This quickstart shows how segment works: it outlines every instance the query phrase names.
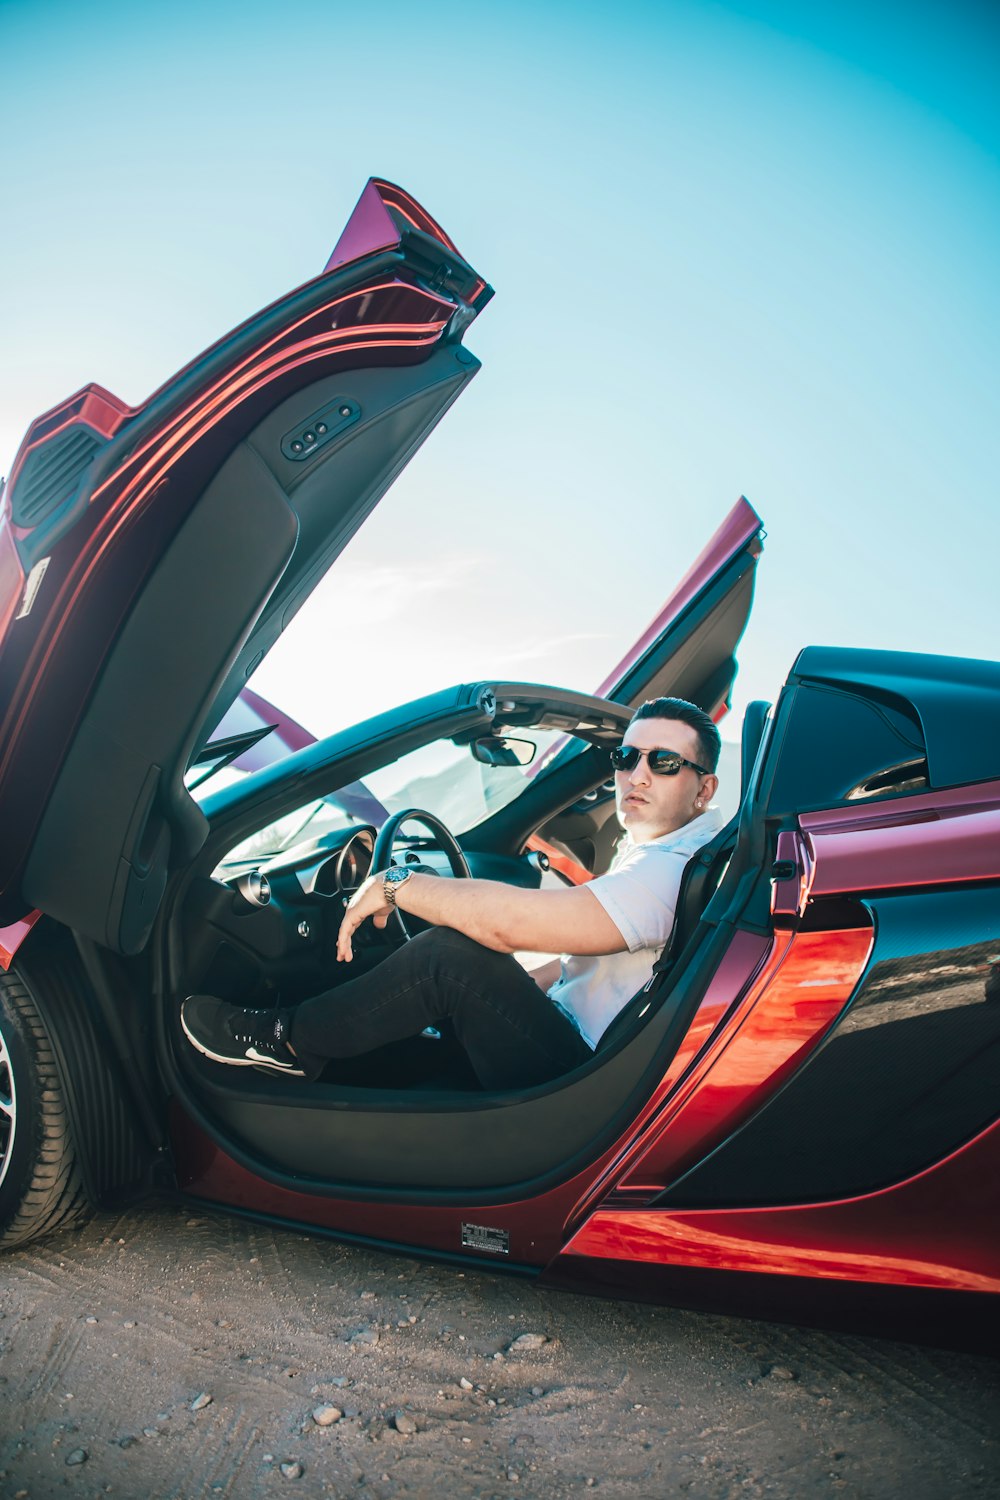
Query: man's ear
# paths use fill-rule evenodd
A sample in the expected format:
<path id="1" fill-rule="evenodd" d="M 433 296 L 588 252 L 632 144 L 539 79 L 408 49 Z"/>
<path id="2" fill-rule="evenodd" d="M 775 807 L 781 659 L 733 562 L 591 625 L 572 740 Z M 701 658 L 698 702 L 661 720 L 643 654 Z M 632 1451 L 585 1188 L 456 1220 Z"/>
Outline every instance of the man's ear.
<path id="1" fill-rule="evenodd" d="M 706 777 L 702 785 L 699 795 L 705 806 L 709 805 L 715 797 L 719 783 L 717 776 L 713 774 Z"/>

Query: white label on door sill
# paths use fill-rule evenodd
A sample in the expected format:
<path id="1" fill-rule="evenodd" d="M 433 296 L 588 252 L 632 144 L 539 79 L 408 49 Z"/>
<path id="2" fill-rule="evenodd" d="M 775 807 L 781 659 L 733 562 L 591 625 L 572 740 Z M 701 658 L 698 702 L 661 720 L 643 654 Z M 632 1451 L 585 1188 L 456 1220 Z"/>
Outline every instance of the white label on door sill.
<path id="1" fill-rule="evenodd" d="M 50 561 L 50 557 L 46 557 L 34 565 L 27 578 L 21 605 L 15 619 L 25 618 L 30 612 Z"/>

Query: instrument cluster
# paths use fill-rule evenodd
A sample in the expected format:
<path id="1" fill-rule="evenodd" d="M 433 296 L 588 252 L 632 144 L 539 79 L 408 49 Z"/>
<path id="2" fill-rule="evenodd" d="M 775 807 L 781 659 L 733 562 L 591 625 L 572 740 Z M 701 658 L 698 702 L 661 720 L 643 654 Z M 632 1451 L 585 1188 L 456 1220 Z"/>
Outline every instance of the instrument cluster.
<path id="1" fill-rule="evenodd" d="M 375 840 L 375 829 L 367 826 L 354 831 L 340 848 L 333 852 L 324 851 L 321 857 L 295 864 L 294 873 L 303 895 L 324 898 L 349 897 L 365 880 L 370 871 Z"/>

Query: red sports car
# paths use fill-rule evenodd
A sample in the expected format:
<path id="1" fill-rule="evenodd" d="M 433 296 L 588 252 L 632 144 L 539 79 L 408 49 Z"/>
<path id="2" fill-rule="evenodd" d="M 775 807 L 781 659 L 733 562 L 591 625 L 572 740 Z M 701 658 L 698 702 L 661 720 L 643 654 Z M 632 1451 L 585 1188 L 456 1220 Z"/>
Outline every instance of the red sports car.
<path id="1" fill-rule="evenodd" d="M 463 336 L 493 293 L 437 224 L 404 190 L 371 180 L 323 273 L 232 332 L 134 410 L 92 385 L 34 422 L 0 500 L 0 1243 L 16 1246 L 97 1206 L 164 1189 L 235 1212 L 465 1264 L 491 1264 L 567 1287 L 773 1316 L 996 1337 L 1000 1281 L 1000 667 L 993 662 L 811 646 L 800 652 L 776 704 L 753 703 L 743 725 L 739 809 L 686 869 L 674 932 L 649 984 L 611 1024 L 591 1062 L 545 1086 L 494 1095 L 477 1090 L 445 1029 L 330 1068 L 313 1084 L 217 1065 L 184 1042 L 178 1008 L 192 990 L 256 1005 L 289 1004 L 331 984 L 343 900 L 371 870 L 405 860 L 456 878 L 468 872 L 524 885 L 585 880 L 607 867 L 617 832 L 608 757 L 639 700 L 668 692 L 725 713 L 761 550 L 761 520 L 741 499 L 631 655 L 595 695 L 522 682 L 477 682 L 442 691 L 319 742 L 271 720 L 245 681 L 413 452 L 478 370 Z M 359 933 L 356 964 L 375 965 L 407 935 L 395 928 Z"/>

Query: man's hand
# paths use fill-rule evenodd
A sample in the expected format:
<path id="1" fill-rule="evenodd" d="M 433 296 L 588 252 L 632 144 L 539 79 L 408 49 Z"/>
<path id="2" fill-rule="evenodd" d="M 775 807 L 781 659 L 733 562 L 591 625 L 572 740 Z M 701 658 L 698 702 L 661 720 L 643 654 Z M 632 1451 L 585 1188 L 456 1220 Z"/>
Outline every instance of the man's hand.
<path id="1" fill-rule="evenodd" d="M 345 910 L 338 936 L 337 949 L 337 961 L 351 961 L 353 957 L 352 935 L 365 919 L 372 917 L 377 928 L 384 928 L 392 911 L 392 906 L 385 899 L 383 892 L 383 873 L 379 872 L 367 878 L 351 898 Z"/>

